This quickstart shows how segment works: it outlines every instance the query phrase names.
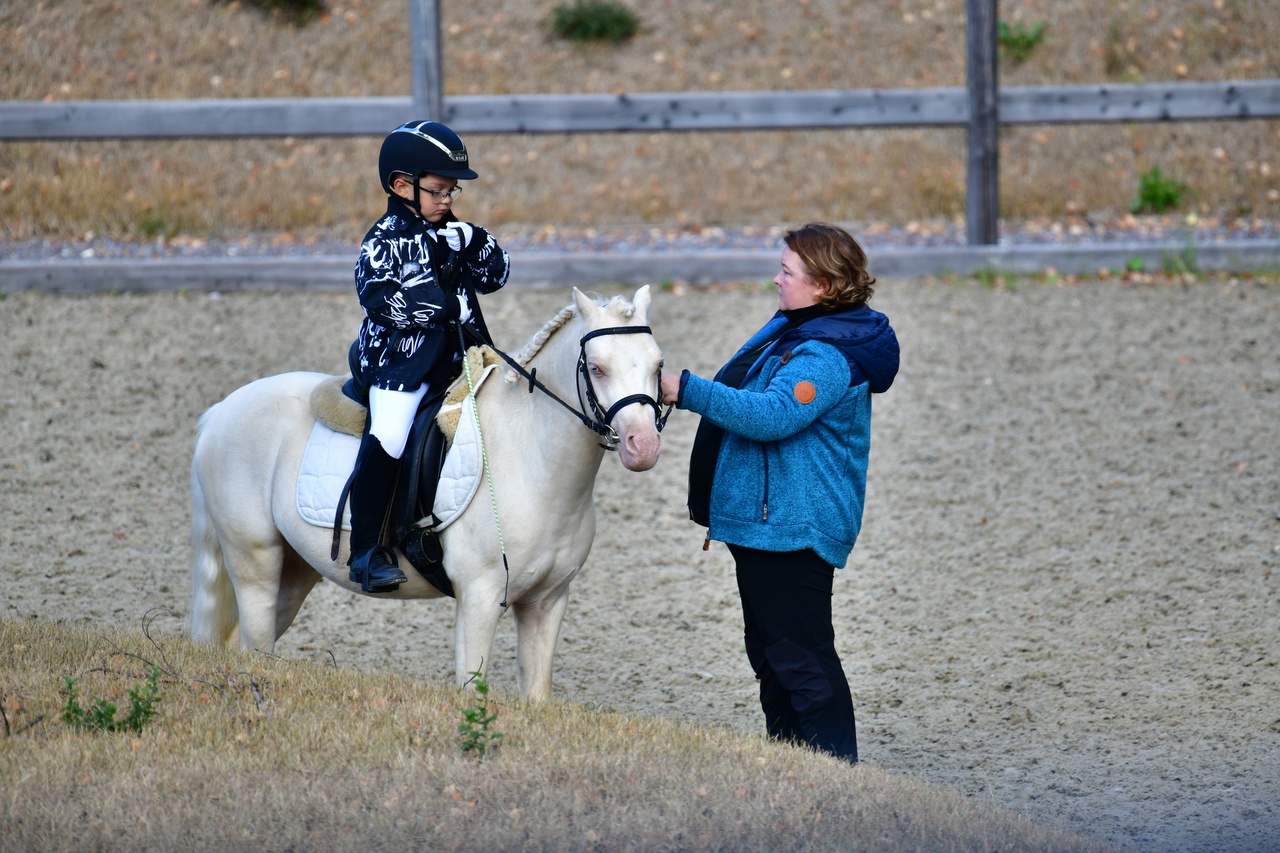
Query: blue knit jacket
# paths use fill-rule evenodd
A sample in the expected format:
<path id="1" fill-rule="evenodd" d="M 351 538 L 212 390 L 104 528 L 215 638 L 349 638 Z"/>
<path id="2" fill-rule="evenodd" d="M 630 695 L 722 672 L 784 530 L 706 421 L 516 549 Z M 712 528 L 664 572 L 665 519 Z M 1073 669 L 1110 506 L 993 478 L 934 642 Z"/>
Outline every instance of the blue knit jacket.
<path id="1" fill-rule="evenodd" d="M 724 430 L 711 491 L 709 537 L 726 543 L 777 552 L 811 549 L 836 568 L 845 566 L 861 527 L 870 444 L 871 394 L 888 390 L 898 370 L 900 347 L 886 316 L 864 306 L 813 318 L 797 328 L 788 328 L 787 317 L 780 311 L 742 347 L 738 355 L 760 348 L 739 389 L 686 373 L 682 374 L 678 407 L 698 413 Z"/>

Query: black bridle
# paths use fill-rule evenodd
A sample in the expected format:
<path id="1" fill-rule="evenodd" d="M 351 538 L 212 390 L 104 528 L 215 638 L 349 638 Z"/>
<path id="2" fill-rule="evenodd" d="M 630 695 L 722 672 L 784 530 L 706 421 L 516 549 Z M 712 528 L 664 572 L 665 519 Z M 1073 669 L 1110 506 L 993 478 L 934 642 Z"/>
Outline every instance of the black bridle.
<path id="1" fill-rule="evenodd" d="M 653 407 L 657 431 L 661 432 L 673 407 L 669 406 L 666 413 L 662 412 L 660 401 L 647 394 L 639 393 L 630 395 L 617 401 L 606 411 L 600 403 L 595 393 L 588 369 L 585 350 L 586 343 L 596 337 L 627 334 L 652 334 L 650 326 L 624 326 L 597 329 L 587 333 L 580 340 L 580 348 L 577 371 L 581 380 L 578 385 L 580 410 L 584 409 L 583 398 L 585 388 L 585 397 L 596 420 L 596 426 L 591 427 L 605 438 L 605 450 L 615 450 L 619 439 L 611 424 L 612 420 L 621 409 L 637 403 Z M 661 371 L 658 376 L 658 393 L 661 394 Z M 596 428 L 602 426 L 605 431 Z"/>
<path id="2" fill-rule="evenodd" d="M 578 409 L 567 403 L 536 377 L 536 369 L 527 370 L 509 355 L 483 339 L 470 326 L 462 325 L 459 330 L 468 332 L 475 343 L 488 346 L 514 370 L 528 382 L 530 394 L 536 387 L 576 417 L 587 427 L 604 439 L 600 446 L 609 451 L 616 450 L 620 439 L 611 423 L 619 411 L 627 406 L 637 403 L 653 407 L 657 431 L 662 431 L 674 406 L 669 406 L 664 414 L 658 399 L 643 393 L 632 394 L 617 401 L 606 411 L 598 400 L 588 369 L 585 348 L 588 341 L 596 337 L 625 334 L 653 334 L 650 326 L 623 326 L 600 328 L 587 333 L 580 339 L 577 372 Z M 658 393 L 661 394 L 661 372 L 658 376 Z"/>

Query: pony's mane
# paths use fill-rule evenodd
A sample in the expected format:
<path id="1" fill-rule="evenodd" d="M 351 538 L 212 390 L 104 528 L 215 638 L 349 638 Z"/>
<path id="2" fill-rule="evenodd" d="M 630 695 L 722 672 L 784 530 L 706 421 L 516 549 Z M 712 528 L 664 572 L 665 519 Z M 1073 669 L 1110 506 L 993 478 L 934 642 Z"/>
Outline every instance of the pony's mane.
<path id="1" fill-rule="evenodd" d="M 513 358 L 522 366 L 527 366 L 556 331 L 577 315 L 576 306 L 571 304 L 562 309 L 539 330 Z M 622 296 L 615 296 L 610 299 L 597 294 L 589 294 L 595 303 L 606 309 L 614 312 L 624 319 L 633 317 L 636 311 L 634 304 Z"/>
<path id="2" fill-rule="evenodd" d="M 514 359 L 522 366 L 526 366 L 537 354 L 554 333 L 577 314 L 574 306 L 570 305 L 563 308 L 540 328 L 518 353 L 514 354 Z"/>

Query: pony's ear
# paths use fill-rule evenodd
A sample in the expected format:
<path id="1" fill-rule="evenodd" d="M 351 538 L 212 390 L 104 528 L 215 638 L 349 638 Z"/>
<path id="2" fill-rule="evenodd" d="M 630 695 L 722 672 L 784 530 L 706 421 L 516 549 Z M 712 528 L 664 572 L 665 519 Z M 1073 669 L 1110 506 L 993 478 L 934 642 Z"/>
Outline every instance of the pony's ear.
<path id="1" fill-rule="evenodd" d="M 649 285 L 644 285 L 637 290 L 633 299 L 636 316 L 642 320 L 647 320 L 647 312 L 651 298 Z"/>
<path id="2" fill-rule="evenodd" d="M 573 294 L 579 315 L 587 322 L 599 316 L 601 309 L 594 299 L 584 294 L 575 286 L 573 289 Z"/>

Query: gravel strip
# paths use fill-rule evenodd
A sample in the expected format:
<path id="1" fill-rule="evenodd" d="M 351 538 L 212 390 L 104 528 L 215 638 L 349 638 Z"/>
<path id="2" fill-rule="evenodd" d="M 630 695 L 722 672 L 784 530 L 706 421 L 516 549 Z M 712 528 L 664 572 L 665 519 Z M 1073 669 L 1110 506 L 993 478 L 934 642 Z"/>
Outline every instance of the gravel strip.
<path id="1" fill-rule="evenodd" d="M 0 241 L 0 261 L 127 260 L 190 258 L 326 257 L 354 255 L 359 237 L 339 238 L 331 235 L 309 236 L 286 232 L 234 238 L 176 237 L 134 240 L 86 234 L 80 237 Z M 1226 219 L 1183 216 L 1138 217 L 1129 215 L 1119 218 L 1081 217 L 1062 220 L 1040 219 L 1001 222 L 1000 246 L 1065 245 L 1103 245 L 1117 243 L 1163 243 L 1189 241 L 1202 245 L 1244 240 L 1280 241 L 1280 222 L 1262 219 Z M 572 228 L 549 226 L 535 228 L 514 226 L 494 228 L 507 251 L 529 254 L 559 252 L 615 253 L 777 249 L 786 229 L 780 226 L 712 227 L 693 229 L 646 227 Z M 893 225 L 879 222 L 848 225 L 871 255 L 879 248 L 966 246 L 967 240 L 963 222 L 941 220 Z"/>

